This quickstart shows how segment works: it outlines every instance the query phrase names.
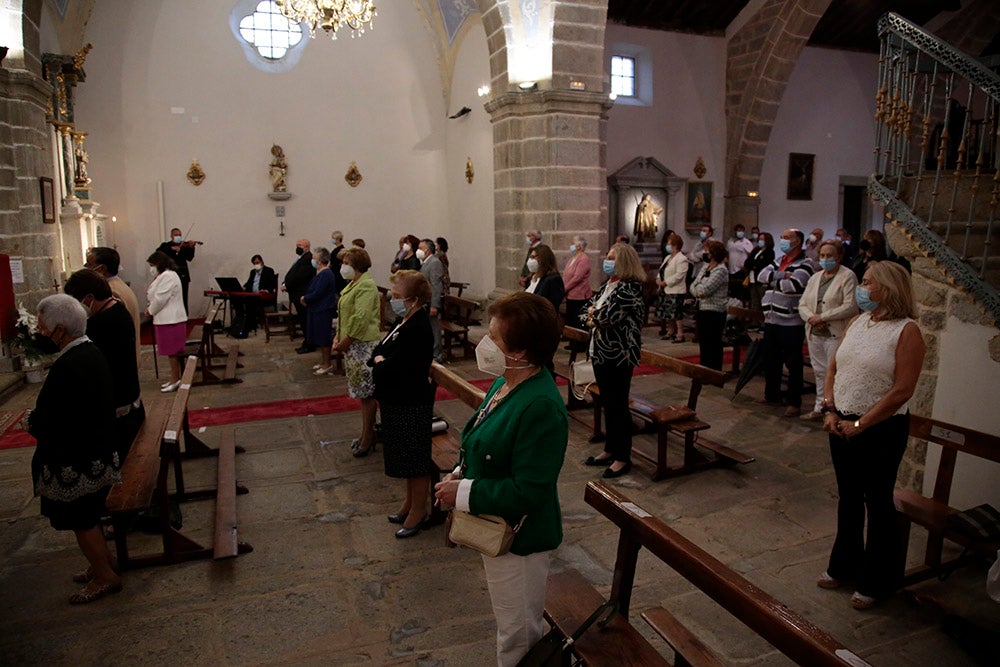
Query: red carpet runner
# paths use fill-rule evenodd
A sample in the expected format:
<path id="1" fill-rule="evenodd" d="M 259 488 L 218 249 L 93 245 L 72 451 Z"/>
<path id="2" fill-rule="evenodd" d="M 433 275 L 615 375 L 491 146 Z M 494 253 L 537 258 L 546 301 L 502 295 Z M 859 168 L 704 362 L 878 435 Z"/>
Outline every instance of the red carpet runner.
<path id="1" fill-rule="evenodd" d="M 189 423 L 191 428 L 197 428 L 266 420 L 339 413 L 360 410 L 360 402 L 345 395 L 282 400 L 189 411 Z M 34 438 L 20 428 L 17 422 L 19 415 L 15 419 L 9 420 L 7 428 L 0 435 L 0 449 L 34 446 L 35 442 Z M 641 364 L 635 371 L 634 375 L 639 376 L 661 373 L 662 369 Z M 437 391 L 436 400 L 441 401 L 455 399 L 454 395 L 440 387 Z M 492 383 L 491 378 L 470 381 L 475 386 L 485 391 Z M 561 386 L 566 384 L 564 380 L 558 379 L 557 383 Z"/>

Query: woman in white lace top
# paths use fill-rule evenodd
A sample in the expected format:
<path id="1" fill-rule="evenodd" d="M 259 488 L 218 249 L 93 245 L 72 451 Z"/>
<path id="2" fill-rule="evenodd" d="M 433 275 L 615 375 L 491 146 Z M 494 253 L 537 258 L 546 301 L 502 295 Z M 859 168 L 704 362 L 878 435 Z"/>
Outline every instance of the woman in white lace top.
<path id="1" fill-rule="evenodd" d="M 829 434 L 830 448 L 839 492 L 837 533 L 827 569 L 816 582 L 821 588 L 836 588 L 850 581 L 856 587 L 850 603 L 857 609 L 869 609 L 879 598 L 892 594 L 899 573 L 893 571 L 895 545 L 893 489 L 909 433 L 908 402 L 914 392 L 925 354 L 925 346 L 917 322 L 910 275 L 898 264 L 885 261 L 872 264 L 856 290 L 856 303 L 862 312 L 850 322 L 826 376 L 823 402 L 824 428 Z M 867 537 L 864 532 L 866 511 L 868 520 Z"/>

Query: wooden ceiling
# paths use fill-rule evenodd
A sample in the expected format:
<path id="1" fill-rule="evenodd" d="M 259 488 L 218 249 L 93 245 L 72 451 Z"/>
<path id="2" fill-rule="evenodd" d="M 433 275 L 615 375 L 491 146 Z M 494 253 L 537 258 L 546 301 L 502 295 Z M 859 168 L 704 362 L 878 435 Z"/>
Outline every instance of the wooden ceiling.
<path id="1" fill-rule="evenodd" d="M 814 31 L 809 44 L 878 53 L 877 20 L 886 12 L 895 12 L 921 26 L 925 25 L 940 13 L 960 9 L 960 0 L 833 0 Z M 727 27 L 747 4 L 747 0 L 609 0 L 608 21 L 635 27 L 709 35 L 723 35 Z"/>

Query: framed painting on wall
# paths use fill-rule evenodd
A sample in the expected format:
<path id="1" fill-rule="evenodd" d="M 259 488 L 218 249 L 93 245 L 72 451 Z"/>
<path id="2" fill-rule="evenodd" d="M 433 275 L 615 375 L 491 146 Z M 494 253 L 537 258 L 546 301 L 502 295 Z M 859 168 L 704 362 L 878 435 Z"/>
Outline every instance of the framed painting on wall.
<path id="1" fill-rule="evenodd" d="M 812 200 L 813 180 L 814 163 L 815 155 L 811 154 L 790 153 L 789 158 L 787 192 L 787 200 Z"/>
<path id="2" fill-rule="evenodd" d="M 42 222 L 48 224 L 54 224 L 56 221 L 54 192 L 54 183 L 52 178 L 46 177 L 39 177 L 41 203 L 42 217 Z"/>
<path id="3" fill-rule="evenodd" d="M 713 182 L 695 182 L 689 181 L 687 185 L 686 198 L 686 224 L 691 226 L 711 225 L 712 205 Z"/>

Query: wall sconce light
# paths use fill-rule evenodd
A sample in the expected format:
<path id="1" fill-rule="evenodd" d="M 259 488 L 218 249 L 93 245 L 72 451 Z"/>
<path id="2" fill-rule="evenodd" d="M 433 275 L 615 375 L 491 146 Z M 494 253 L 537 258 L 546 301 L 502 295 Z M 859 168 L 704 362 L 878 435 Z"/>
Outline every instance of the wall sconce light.
<path id="1" fill-rule="evenodd" d="M 482 97 L 488 95 L 490 91 L 489 85 L 481 85 L 477 90 L 478 97 Z"/>
<path id="2" fill-rule="evenodd" d="M 579 90 L 581 91 L 586 90 L 586 84 L 582 81 L 570 81 L 570 88 L 573 90 Z"/>
<path id="3" fill-rule="evenodd" d="M 538 90 L 537 82 L 533 81 L 524 81 L 519 84 L 520 89 L 526 92 L 533 92 Z"/>
<path id="4" fill-rule="evenodd" d="M 611 101 L 615 101 L 617 98 L 617 93 L 613 92 L 609 94 L 609 98 Z"/>
<path id="5" fill-rule="evenodd" d="M 756 191 L 747 191 L 747 196 L 751 198 L 755 198 L 759 197 L 759 193 Z"/>

